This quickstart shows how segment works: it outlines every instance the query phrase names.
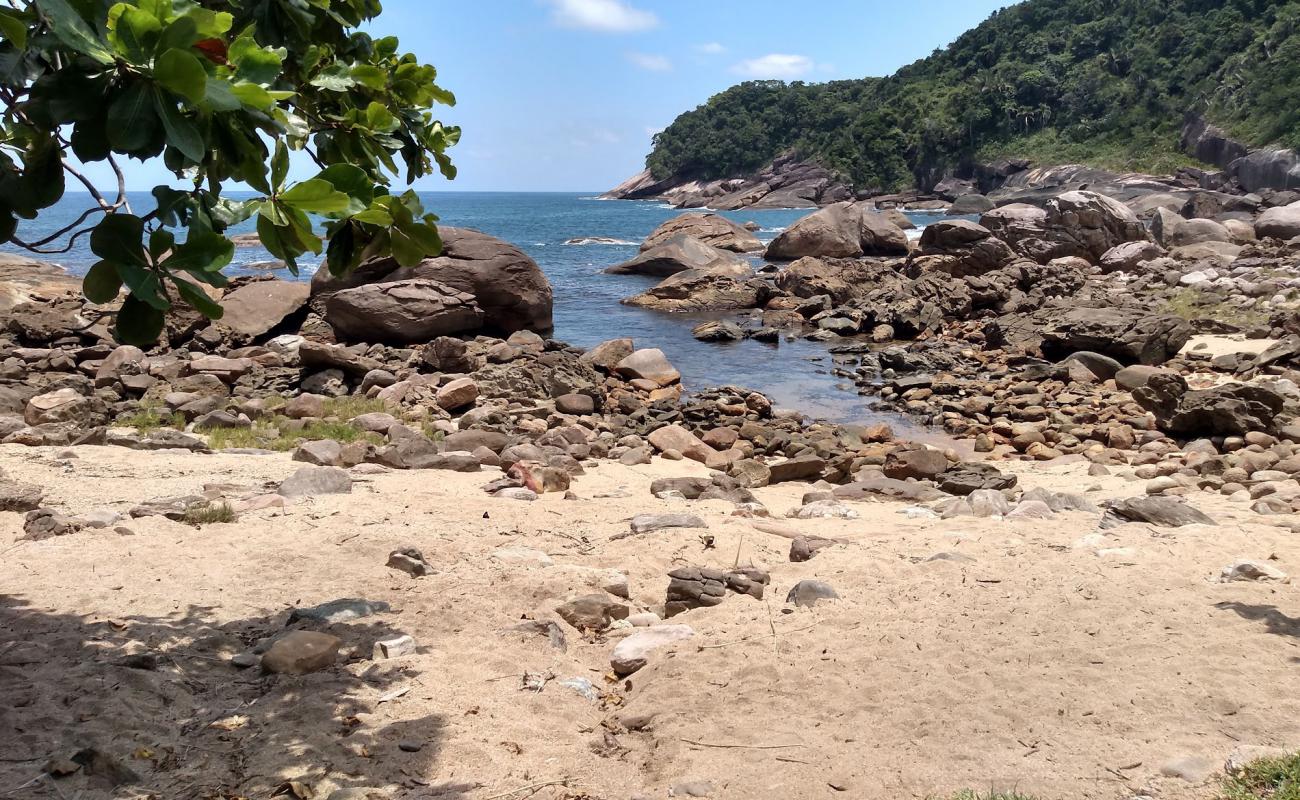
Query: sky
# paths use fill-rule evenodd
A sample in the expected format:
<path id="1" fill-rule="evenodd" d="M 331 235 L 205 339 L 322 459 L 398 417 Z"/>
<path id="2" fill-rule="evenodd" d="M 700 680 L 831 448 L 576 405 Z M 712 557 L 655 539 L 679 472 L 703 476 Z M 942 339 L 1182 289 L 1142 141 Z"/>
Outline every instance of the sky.
<path id="1" fill-rule="evenodd" d="M 463 127 L 462 142 L 450 151 L 460 173 L 453 183 L 434 175 L 416 183 L 422 191 L 604 191 L 642 169 L 654 133 L 725 88 L 750 78 L 820 81 L 885 75 L 942 47 L 1008 3 L 1004 0 L 914 0 L 906 3 L 877 0 L 712 0 L 383 0 L 384 12 L 368 26 L 373 35 L 398 35 L 402 49 L 439 68 L 439 84 L 457 94 L 457 106 L 438 108 L 442 121 Z M 128 188 L 144 190 L 173 179 L 161 164 L 132 162 L 128 169 Z M 298 162 L 295 177 L 309 177 L 309 165 Z M 96 181 L 108 185 L 107 172 L 92 168 Z"/>

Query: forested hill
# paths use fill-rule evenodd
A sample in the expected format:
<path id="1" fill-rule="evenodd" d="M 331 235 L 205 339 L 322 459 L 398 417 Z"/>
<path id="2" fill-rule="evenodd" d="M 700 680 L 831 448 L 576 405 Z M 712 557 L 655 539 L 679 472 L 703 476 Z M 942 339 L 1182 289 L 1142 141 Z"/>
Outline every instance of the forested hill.
<path id="1" fill-rule="evenodd" d="M 1188 110 L 1199 111 L 1231 134 L 1250 143 L 1300 147 L 1300 0 L 1031 0 L 998 12 L 946 48 L 887 77 L 814 84 L 761 81 L 737 85 L 680 117 L 658 135 L 646 164 L 657 180 L 672 177 L 711 179 L 743 175 L 790 149 L 837 172 L 858 188 L 898 188 L 963 163 L 1014 155 L 1045 163 L 1083 162 L 1106 168 L 1164 172 L 1188 160 L 1178 152 L 1178 130 Z"/>

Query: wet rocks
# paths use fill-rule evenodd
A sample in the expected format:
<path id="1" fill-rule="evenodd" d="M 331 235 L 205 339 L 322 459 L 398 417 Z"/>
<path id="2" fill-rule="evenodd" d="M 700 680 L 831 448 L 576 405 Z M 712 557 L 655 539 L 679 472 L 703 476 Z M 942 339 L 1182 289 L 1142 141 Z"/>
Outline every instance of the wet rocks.
<path id="1" fill-rule="evenodd" d="M 668 277 L 689 270 L 707 270 L 719 267 L 732 267 L 744 265 L 743 259 L 733 253 L 714 247 L 688 235 L 677 235 L 645 250 L 633 259 L 606 269 L 607 274 L 630 274 Z"/>

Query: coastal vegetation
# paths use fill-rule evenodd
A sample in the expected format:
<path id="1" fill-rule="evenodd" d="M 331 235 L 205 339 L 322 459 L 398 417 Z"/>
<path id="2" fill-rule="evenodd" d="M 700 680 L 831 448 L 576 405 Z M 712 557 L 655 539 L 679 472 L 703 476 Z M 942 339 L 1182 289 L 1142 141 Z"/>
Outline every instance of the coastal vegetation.
<path id="1" fill-rule="evenodd" d="M 136 0 L 132 2 L 42 0 L 0 9 L 0 96 L 0 240 L 42 255 L 66 252 L 84 235 L 99 260 L 87 273 L 83 287 L 89 300 L 105 304 L 127 289 L 115 326 L 120 342 L 154 343 L 172 306 L 183 303 L 216 320 L 224 312 L 205 287 L 221 287 L 235 247 L 224 230 L 255 216 L 262 246 L 294 270 L 297 257 L 324 252 L 330 271 L 343 274 L 367 258 L 390 255 L 406 267 L 440 251 L 435 216 L 425 212 L 414 190 L 392 195 L 389 181 L 396 175 L 408 183 L 437 169 L 450 180 L 456 172 L 445 151 L 459 139 L 459 130 L 433 119 L 433 106 L 454 103 L 454 95 L 436 84 L 436 69 L 401 51 L 396 37 L 376 38 L 358 29 L 382 13 L 378 0 L 318 0 L 298 2 Z M 155 208 L 138 215 L 128 201 L 120 161 L 160 159 L 188 188 L 154 187 Z M 59 202 L 69 183 L 85 187 L 95 204 L 58 232 L 35 239 L 24 236 L 20 223 Z M 116 195 L 100 192 L 78 165 L 104 161 L 118 176 Z M 302 152 L 318 170 L 308 180 L 290 181 L 291 152 Z M 231 182 L 249 185 L 259 196 L 239 201 L 222 195 Z M 326 218 L 325 244 L 310 215 Z"/>
<path id="2" fill-rule="evenodd" d="M 1081 162 L 1105 168 L 1165 172 L 1191 161 L 1179 151 L 1179 128 L 1188 112 L 1200 113 L 1238 137 L 1258 145 L 1300 146 L 1300 3 L 1295 0 L 1175 0 L 1157 5 L 1139 0 L 1029 0 L 996 13 L 947 47 L 886 77 L 821 83 L 750 81 L 731 88 L 681 116 L 657 136 L 646 164 L 657 180 L 677 176 L 712 180 L 752 172 L 787 150 L 832 169 L 860 188 L 895 189 L 963 164 L 1024 156 L 1042 163 Z"/>

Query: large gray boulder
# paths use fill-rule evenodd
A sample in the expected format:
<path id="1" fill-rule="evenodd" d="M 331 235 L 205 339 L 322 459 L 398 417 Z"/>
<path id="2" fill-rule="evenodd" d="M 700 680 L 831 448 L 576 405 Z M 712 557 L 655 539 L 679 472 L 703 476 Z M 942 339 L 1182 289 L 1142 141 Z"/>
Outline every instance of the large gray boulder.
<path id="1" fill-rule="evenodd" d="M 345 277 L 335 278 L 325 270 L 318 271 L 312 281 L 313 306 L 325 307 L 329 296 L 338 291 L 368 284 L 379 284 L 416 279 L 432 280 L 471 296 L 482 313 L 480 327 L 489 333 L 507 335 L 519 330 L 547 331 L 552 328 L 553 289 L 540 267 L 520 249 L 504 241 L 471 229 L 439 227 L 444 249 L 438 257 L 427 259 L 414 267 L 401 267 L 391 258 L 371 260 Z"/>
<path id="2" fill-rule="evenodd" d="M 666 277 L 688 270 L 705 270 L 723 266 L 745 266 L 745 261 L 739 256 L 704 243 L 692 236 L 681 234 L 642 252 L 632 260 L 605 269 L 606 274 L 633 274 Z"/>
<path id="3" fill-rule="evenodd" d="M 1160 372 L 1150 376 L 1144 385 L 1133 390 L 1134 401 L 1155 416 L 1157 427 L 1169 433 L 1182 436 L 1198 436 L 1243 435 L 1250 432 L 1275 433 L 1278 427 L 1278 418 L 1286 399 L 1274 390 L 1258 385 L 1230 383 L 1203 390 L 1190 390 L 1183 376 L 1172 372 Z"/>
<path id="4" fill-rule="evenodd" d="M 1176 355 L 1189 340 L 1193 331 L 1186 321 L 1176 316 L 1155 314 L 1135 308 L 1052 307 L 1038 315 L 1044 324 L 1041 330 L 1043 350 L 1054 358 L 1061 358 L 1074 352 L 1087 351 L 1105 354 L 1125 364 L 1161 365 Z"/>
<path id="5" fill-rule="evenodd" d="M 904 231 L 864 203 L 843 202 L 829 206 L 797 221 L 775 239 L 766 249 L 766 258 L 776 261 L 791 261 L 808 256 L 828 258 L 852 258 L 866 256 L 907 255 L 910 245 Z"/>
<path id="6" fill-rule="evenodd" d="M 412 279 L 390 282 L 366 284 L 333 293 L 325 303 L 325 317 L 338 335 L 344 339 L 372 343 L 410 344 L 426 342 L 437 337 L 478 330 L 482 326 L 484 316 L 473 296 L 434 280 Z"/>
<path id="7" fill-rule="evenodd" d="M 1223 224 L 1209 219 L 1188 219 L 1167 209 L 1157 209 L 1152 219 L 1151 232 L 1157 243 L 1168 249 L 1211 242 L 1232 242 L 1232 235 Z"/>
<path id="8" fill-rule="evenodd" d="M 741 253 L 760 251 L 765 247 L 750 231 L 726 218 L 716 214 L 706 214 L 690 213 L 668 220 L 656 228 L 646 239 L 640 248 L 643 253 L 680 235 L 690 236 L 707 245 L 732 252 Z"/>
<path id="9" fill-rule="evenodd" d="M 734 310 L 760 307 L 769 298 L 770 290 L 766 282 L 754 278 L 748 265 L 724 265 L 712 268 L 686 270 L 672 275 L 651 289 L 622 301 L 626 305 L 676 312 L 691 312 Z"/>
<path id="10" fill-rule="evenodd" d="M 1047 200 L 1043 207 L 1015 203 L 1000 207 L 984 215 L 979 223 L 1023 255 L 1043 265 L 1056 258 L 1076 256 L 1098 264 L 1103 254 L 1123 242 L 1148 240 L 1146 229 L 1132 210 L 1115 199 L 1090 191 L 1069 191 Z"/>
<path id="11" fill-rule="evenodd" d="M 1300 236 L 1300 202 L 1296 202 L 1289 205 L 1267 209 L 1256 221 L 1255 226 L 1256 235 L 1261 238 L 1266 237 L 1287 240 Z"/>
<path id="12" fill-rule="evenodd" d="M 1000 268 L 1016 259 L 1016 255 L 1008 245 L 994 236 L 987 228 L 967 220 L 945 220 L 933 223 L 926 227 L 920 240 L 920 250 L 914 254 L 910 264 L 911 273 L 940 272 L 957 277 L 981 275 Z"/>

